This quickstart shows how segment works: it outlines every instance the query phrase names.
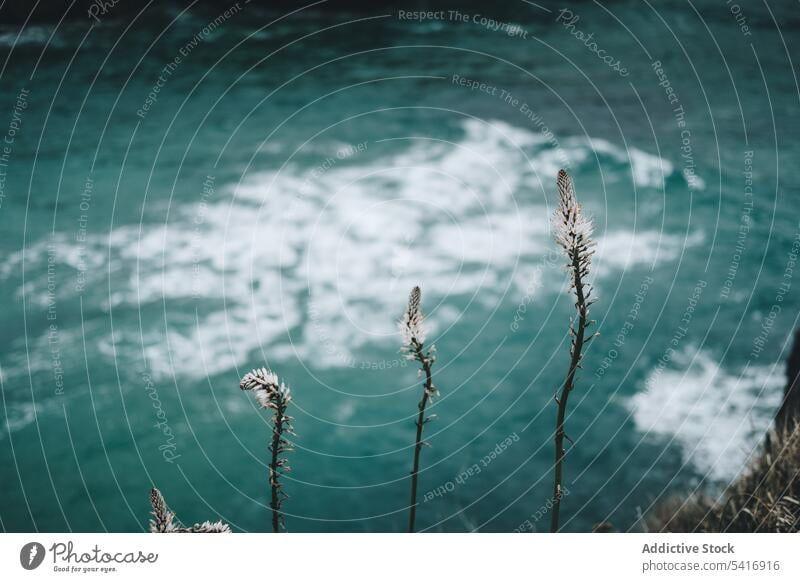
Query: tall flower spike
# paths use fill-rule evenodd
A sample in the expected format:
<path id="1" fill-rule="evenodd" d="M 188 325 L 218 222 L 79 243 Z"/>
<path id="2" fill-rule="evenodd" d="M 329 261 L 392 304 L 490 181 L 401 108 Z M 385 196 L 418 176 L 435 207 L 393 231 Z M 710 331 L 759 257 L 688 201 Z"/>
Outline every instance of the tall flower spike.
<path id="1" fill-rule="evenodd" d="M 559 244 L 566 249 L 571 248 L 581 241 L 589 241 L 593 232 L 592 220 L 584 215 L 581 206 L 577 200 L 572 180 L 563 168 L 558 174 L 557 185 L 559 196 L 559 204 L 553 219 L 556 230 L 556 239 Z"/>
<path id="2" fill-rule="evenodd" d="M 591 299 L 592 287 L 586 281 L 594 249 L 592 220 L 584 215 L 576 197 L 572 180 L 564 170 L 560 170 L 557 179 L 559 203 L 553 217 L 553 225 L 556 241 L 564 250 L 568 258 L 567 267 L 570 274 L 570 288 L 575 297 L 575 308 L 577 312 L 577 321 L 570 323 L 569 331 L 572 336 L 569 368 L 560 393 L 555 399 L 558 407 L 555 437 L 554 483 L 551 516 L 551 532 L 558 532 L 560 504 L 563 493 L 563 463 L 566 452 L 564 449 L 565 425 L 568 398 L 575 385 L 576 374 L 583 356 L 582 352 L 585 344 L 592 336 L 587 336 L 587 328 L 592 323 L 588 318 L 589 308 L 595 299 Z"/>
<path id="3" fill-rule="evenodd" d="M 417 493 L 421 448 L 428 443 L 422 439 L 424 424 L 432 420 L 433 416 L 425 418 L 426 406 L 438 393 L 432 381 L 432 367 L 436 359 L 433 354 L 436 347 L 432 346 L 426 350 L 424 345 L 425 335 L 421 305 L 421 289 L 416 285 L 410 293 L 407 307 L 399 323 L 403 341 L 403 350 L 407 353 L 407 357 L 420 363 L 420 372 L 425 378 L 421 399 L 417 407 L 416 436 L 411 476 L 411 489 L 409 523 L 409 532 L 415 531 L 415 522 L 417 506 Z"/>
<path id="4" fill-rule="evenodd" d="M 578 268 L 583 276 L 588 273 L 591 256 L 594 252 L 593 229 L 593 222 L 591 218 L 586 216 L 577 200 L 572 180 L 563 168 L 558 174 L 557 185 L 559 196 L 558 207 L 554 213 L 552 221 L 556 241 L 566 252 L 570 258 L 569 269 Z"/>
<path id="5" fill-rule="evenodd" d="M 585 318 L 588 308 L 595 300 L 590 298 L 593 291 L 592 287 L 585 280 L 589 273 L 592 257 L 595 251 L 595 242 L 592 238 L 593 232 L 593 221 L 583 213 L 583 209 L 577 200 L 572 180 L 563 168 L 558 174 L 557 185 L 559 196 L 559 204 L 553 216 L 552 221 L 556 241 L 564 250 L 568 258 L 567 268 L 570 273 L 570 284 L 576 296 L 576 305 L 579 315 L 583 314 Z M 573 335 L 576 330 L 572 329 Z"/>
<path id="6" fill-rule="evenodd" d="M 279 381 L 278 376 L 273 372 L 263 367 L 254 370 L 245 375 L 240 382 L 240 388 L 244 390 L 252 390 L 257 401 L 263 408 L 272 411 L 272 433 L 269 449 L 271 456 L 269 467 L 269 482 L 271 494 L 272 524 L 274 532 L 278 532 L 285 525 L 281 508 L 283 500 L 287 496 L 282 490 L 280 476 L 290 470 L 288 460 L 280 456 L 292 450 L 291 443 L 285 439 L 285 434 L 295 435 L 292 425 L 293 418 L 287 415 L 287 408 L 292 399 L 290 388 Z"/>
<path id="7" fill-rule="evenodd" d="M 421 309 L 421 290 L 419 286 L 415 286 L 410 293 L 407 307 L 399 323 L 399 327 L 401 332 L 404 346 L 410 347 L 415 343 L 421 344 L 425 342 L 426 334 L 423 323 L 423 315 Z"/>

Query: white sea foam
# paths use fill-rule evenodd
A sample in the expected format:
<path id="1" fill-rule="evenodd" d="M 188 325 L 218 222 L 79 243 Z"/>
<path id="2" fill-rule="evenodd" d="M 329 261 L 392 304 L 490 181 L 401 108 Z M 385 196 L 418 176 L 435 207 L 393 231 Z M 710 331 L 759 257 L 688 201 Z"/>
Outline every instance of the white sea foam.
<path id="1" fill-rule="evenodd" d="M 651 437 L 671 439 L 680 446 L 686 459 L 716 482 L 730 480 L 741 470 L 771 424 L 782 397 L 782 369 L 775 369 L 771 366 L 751 366 L 745 370 L 730 371 L 723 368 L 705 351 L 688 349 L 677 353 L 668 368 L 656 368 L 649 376 L 642 390 L 628 401 L 637 428 Z"/>
<path id="2" fill-rule="evenodd" d="M 31 25 L 26 25 L 22 30 L 12 27 L 0 27 L 0 46 L 12 47 L 31 44 L 32 45 L 44 45 L 48 43 L 52 46 L 57 47 L 64 46 L 58 34 L 51 37 L 54 28 L 45 26 Z"/>
<path id="3" fill-rule="evenodd" d="M 0 423 L 0 439 L 34 422 L 37 416 L 37 412 L 41 412 L 30 402 L 22 402 L 10 403 L 6 403 L 5 414 Z"/>
<path id="4" fill-rule="evenodd" d="M 649 230 L 637 232 L 624 230 L 609 232 L 598 238 L 596 253 L 597 257 L 596 263 L 598 268 L 604 274 L 611 270 L 624 270 L 636 265 L 653 267 L 662 261 L 673 261 L 678 259 L 683 251 L 702 244 L 704 238 L 702 232 L 697 232 L 685 237 L 662 233 L 655 230 Z"/>
<path id="5" fill-rule="evenodd" d="M 591 138 L 587 140 L 590 147 L 593 152 L 606 155 L 620 163 L 628 163 L 635 184 L 640 187 L 647 188 L 663 188 L 666 180 L 675 172 L 675 167 L 671 162 L 633 147 L 621 148 L 604 139 Z"/>
<path id="6" fill-rule="evenodd" d="M 461 296 L 494 306 L 506 293 L 515 301 L 524 295 L 530 277 L 524 266 L 542 263 L 551 244 L 544 185 L 549 189 L 564 160 L 576 171 L 596 157 L 620 164 L 628 160 L 638 186 L 657 187 L 672 169 L 671 163 L 643 152 L 621 149 L 606 141 L 566 138 L 558 149 L 542 135 L 501 122 L 465 121 L 461 138 L 454 142 L 423 138 L 368 144 L 366 154 L 336 155 L 345 146 L 337 141 L 328 145 L 335 162 L 320 170 L 289 163 L 280 170 L 250 172 L 239 185 L 220 185 L 213 202 L 185 206 L 172 211 L 169 225 L 120 226 L 106 236 L 92 236 L 80 247 L 64 233 L 27 248 L 26 260 L 45 261 L 49 243 L 57 254 L 59 267 L 76 271 L 86 264 L 87 285 L 98 284 L 104 289 L 110 266 L 111 286 L 103 304 L 107 310 L 166 302 L 166 318 L 144 318 L 144 348 L 139 334 L 119 330 L 102 341 L 102 351 L 112 357 L 139 357 L 143 351 L 154 374 L 198 377 L 247 365 L 261 347 L 271 357 L 303 357 L 310 366 L 346 365 L 366 343 L 397 342 L 395 320 L 402 311 L 408 289 L 421 283 L 426 305 L 441 304 L 429 314 L 430 325 L 444 330 L 454 315 L 447 298 Z M 634 266 L 675 259 L 686 240 L 652 231 L 636 232 L 599 233 L 598 276 Z M 177 300 L 201 300 L 195 317 L 169 304 Z M 47 299 L 44 280 L 36 280 L 25 290 L 44 303 Z M 4 277 L 21 266 L 22 254 L 11 255 L 0 271 Z M 561 277 L 543 277 L 553 285 L 537 292 L 537 299 L 560 289 Z M 58 293 L 71 293 L 68 285 Z"/>

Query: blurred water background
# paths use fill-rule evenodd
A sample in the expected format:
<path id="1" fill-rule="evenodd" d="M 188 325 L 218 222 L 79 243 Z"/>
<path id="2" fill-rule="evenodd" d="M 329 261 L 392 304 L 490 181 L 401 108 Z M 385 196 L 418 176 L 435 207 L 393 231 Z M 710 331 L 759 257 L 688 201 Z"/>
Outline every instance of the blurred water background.
<path id="1" fill-rule="evenodd" d="M 767 427 L 780 399 L 787 342 L 798 316 L 793 271 L 798 235 L 798 153 L 797 16 L 789 2 L 738 6 L 710 0 L 568 4 L 514 2 L 505 7 L 473 6 L 422 21 L 387 7 L 271 11 L 255 4 L 164 6 L 54 21 L 8 21 L 0 25 L 2 172 L 0 207 L 0 383 L 0 526 L 5 530 L 141 531 L 147 524 L 149 486 L 157 484 L 183 521 L 222 518 L 240 530 L 268 530 L 266 470 L 267 418 L 238 387 L 238 378 L 252 366 L 270 365 L 293 386 L 297 436 L 285 506 L 289 531 L 402 531 L 406 518 L 413 421 L 420 390 L 415 367 L 401 356 L 396 325 L 411 285 L 420 284 L 437 352 L 435 422 L 426 426 L 418 525 L 431 531 L 546 529 L 536 518 L 550 496 L 555 393 L 566 369 L 572 304 L 548 226 L 557 169 L 569 168 L 585 207 L 596 219 L 598 245 L 592 278 L 600 299 L 593 310 L 601 335 L 589 348 L 570 407 L 564 529 L 582 532 L 607 519 L 621 530 L 638 530 L 637 516 L 663 497 L 699 488 L 717 491 L 736 475 Z"/>

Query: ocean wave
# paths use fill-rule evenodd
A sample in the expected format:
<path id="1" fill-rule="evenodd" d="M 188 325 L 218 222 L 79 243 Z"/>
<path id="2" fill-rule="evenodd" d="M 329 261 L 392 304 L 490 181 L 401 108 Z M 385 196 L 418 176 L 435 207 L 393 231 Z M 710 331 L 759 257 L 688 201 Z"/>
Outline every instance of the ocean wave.
<path id="1" fill-rule="evenodd" d="M 58 47 L 64 45 L 58 35 L 53 36 L 54 27 L 50 26 L 31 25 L 27 25 L 22 30 L 10 27 L 0 27 L 0 46 L 11 47 L 15 47 L 25 45 L 46 45 Z"/>
<path id="2" fill-rule="evenodd" d="M 704 240 L 703 233 L 699 231 L 684 237 L 666 234 L 655 230 L 633 231 L 619 230 L 606 233 L 598 239 L 596 251 L 597 259 L 597 266 L 596 273 L 605 275 L 611 271 L 624 270 L 637 266 L 645 266 L 653 268 L 661 262 L 677 260 L 683 251 L 701 245 Z"/>
<path id="3" fill-rule="evenodd" d="M 0 441 L 6 436 L 31 424 L 37 419 L 37 413 L 42 413 L 32 402 L 19 402 L 17 403 L 6 403 L 4 416 L 0 425 Z"/>
<path id="4" fill-rule="evenodd" d="M 672 165 L 654 156 L 623 150 L 603 140 L 565 139 L 560 150 L 540 134 L 499 122 L 467 121 L 461 139 L 451 142 L 426 138 L 404 140 L 382 154 L 385 144 L 367 144 L 367 154 L 352 150 L 342 156 L 342 143 L 332 142 L 330 163 L 315 168 L 289 163 L 283 169 L 252 172 L 238 185 L 221 185 L 211 201 L 184 206 L 173 213 L 169 225 L 121 226 L 106 235 L 91 235 L 81 246 L 62 233 L 27 248 L 25 260 L 46 261 L 48 249 L 55 249 L 59 266 L 87 276 L 86 287 L 96 284 L 105 291 L 105 277 L 112 275 L 110 293 L 104 295 L 103 309 L 134 308 L 174 300 L 199 301 L 196 319 L 166 315 L 165 322 L 145 321 L 146 356 L 154 374 L 200 377 L 242 366 L 260 348 L 283 357 L 303 357 L 313 366 L 348 366 L 366 344 L 396 342 L 395 315 L 401 313 L 408 288 L 421 283 L 431 308 L 428 321 L 438 330 L 453 323 L 453 298 L 494 307 L 507 296 L 516 301 L 528 292 L 531 264 L 559 272 L 547 255 L 551 248 L 546 191 L 565 159 L 573 168 L 603 155 L 617 163 L 628 160 L 640 185 L 655 188 Z M 682 246 L 697 242 L 653 231 L 632 232 L 618 230 L 599 234 L 598 278 L 641 264 L 653 265 L 677 257 Z M 143 353 L 139 332 L 103 338 L 102 351 L 112 357 Z M 33 278 L 23 291 L 35 301 L 47 302 L 46 281 Z M 561 289 L 563 276 L 542 277 L 553 284 L 537 290 L 535 301 Z M 22 253 L 16 253 L 0 269 L 0 276 L 8 276 L 22 265 Z M 61 287 L 61 294 L 75 293 L 68 285 Z"/>
<path id="5" fill-rule="evenodd" d="M 741 470 L 771 424 L 782 397 L 783 372 L 771 366 L 750 366 L 742 370 L 730 371 L 721 367 L 706 350 L 689 349 L 674 354 L 670 367 L 654 369 L 647 378 L 643 389 L 628 401 L 637 428 L 651 437 L 672 440 L 680 446 L 685 459 L 715 482 L 731 480 Z"/>

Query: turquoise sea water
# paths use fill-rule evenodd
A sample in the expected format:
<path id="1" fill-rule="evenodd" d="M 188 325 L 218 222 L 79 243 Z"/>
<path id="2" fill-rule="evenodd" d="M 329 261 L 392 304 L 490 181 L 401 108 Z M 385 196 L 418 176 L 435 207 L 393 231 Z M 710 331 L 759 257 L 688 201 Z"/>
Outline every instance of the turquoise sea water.
<path id="1" fill-rule="evenodd" d="M 411 286 L 420 284 L 432 340 L 437 345 L 435 421 L 427 426 L 417 525 L 428 531 L 542 531 L 551 484 L 554 395 L 566 371 L 572 303 L 549 227 L 558 168 L 568 167 L 585 208 L 595 216 L 598 245 L 591 278 L 600 298 L 593 311 L 601 335 L 589 347 L 570 406 L 563 529 L 581 532 L 606 519 L 622 530 L 638 530 L 637 516 L 661 498 L 702 487 L 714 492 L 737 475 L 781 400 L 785 353 L 797 319 L 798 151 L 797 18 L 788 3 L 732 8 L 723 2 L 579 3 L 563 14 L 556 5 L 471 9 L 420 22 L 379 7 L 367 13 L 309 10 L 283 17 L 247 5 L 220 20 L 223 8 L 153 9 L 131 23 L 108 14 L 90 30 L 87 20 L 0 26 L 0 133 L 6 141 L 0 162 L 0 330 L 0 526 L 7 531 L 139 531 L 147 526 L 149 487 L 156 484 L 184 522 L 223 518 L 237 530 L 268 531 L 267 419 L 237 382 L 249 368 L 268 364 L 293 386 L 297 437 L 285 488 L 289 531 L 403 531 L 406 521 L 413 423 L 420 387 L 415 367 L 401 356 L 396 325 Z"/>

